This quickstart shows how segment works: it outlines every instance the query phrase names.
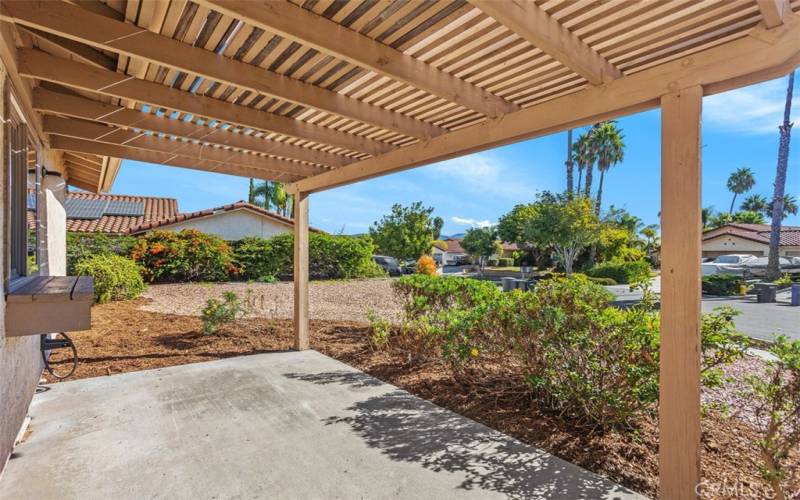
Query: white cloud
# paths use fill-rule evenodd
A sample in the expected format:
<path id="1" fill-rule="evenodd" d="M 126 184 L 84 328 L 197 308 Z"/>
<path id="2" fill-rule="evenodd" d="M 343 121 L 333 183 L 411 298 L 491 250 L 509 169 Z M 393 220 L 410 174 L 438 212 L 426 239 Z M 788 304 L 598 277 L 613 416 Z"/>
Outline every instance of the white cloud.
<path id="1" fill-rule="evenodd" d="M 475 227 L 480 227 L 482 228 L 491 226 L 493 224 L 488 220 L 478 220 L 470 218 L 465 218 L 454 216 L 449 219 L 454 223 L 460 225 Z"/>
<path id="2" fill-rule="evenodd" d="M 443 184 L 442 189 L 446 191 L 452 191 L 459 189 L 483 195 L 490 195 L 513 199 L 532 199 L 536 189 L 530 185 L 530 179 L 521 178 L 506 165 L 494 157 L 487 154 L 475 154 L 449 160 L 432 165 L 428 171 L 437 177 Z"/>
<path id="3" fill-rule="evenodd" d="M 787 78 L 782 78 L 760 84 L 710 96 L 704 99 L 703 119 L 704 125 L 709 125 L 724 130 L 752 134 L 778 134 L 778 126 L 782 123 L 785 104 Z M 792 114 L 796 121 L 800 111 L 800 99 L 793 99 Z"/>

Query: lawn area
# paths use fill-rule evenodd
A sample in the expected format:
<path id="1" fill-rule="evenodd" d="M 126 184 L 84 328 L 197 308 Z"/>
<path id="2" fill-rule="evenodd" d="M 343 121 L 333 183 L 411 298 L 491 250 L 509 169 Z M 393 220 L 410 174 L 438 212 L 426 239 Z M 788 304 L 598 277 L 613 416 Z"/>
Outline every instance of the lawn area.
<path id="1" fill-rule="evenodd" d="M 466 383 L 439 361 L 416 362 L 401 348 L 376 349 L 370 341 L 372 333 L 364 318 L 371 309 L 389 317 L 398 315 L 401 309 L 391 290 L 391 280 L 357 280 L 311 285 L 311 348 L 421 397 L 531 444 L 647 495 L 657 495 L 657 421 L 652 417 L 639 418 L 633 431 L 589 431 L 575 428 L 564 416 L 535 407 L 525 386 L 510 376 L 506 366 L 500 363 L 488 366 Z M 72 334 L 81 359 L 74 378 L 87 378 L 292 348 L 291 284 L 216 284 L 152 285 L 145 296 L 134 300 L 109 303 L 93 307 L 93 329 Z M 703 468 L 705 480 L 717 483 L 743 482 L 760 488 L 766 486 L 758 474 L 757 434 L 748 422 L 752 417 L 742 403 L 742 413 L 729 418 L 713 410 L 703 421 Z M 204 335 L 198 311 L 206 299 L 233 290 L 242 293 L 249 289 L 257 309 L 251 316 L 222 327 L 216 334 Z M 736 384 L 702 394 L 705 402 L 738 407 Z M 760 359 L 749 357 L 727 368 L 740 376 L 760 369 Z M 796 452 L 793 461 L 800 462 Z"/>

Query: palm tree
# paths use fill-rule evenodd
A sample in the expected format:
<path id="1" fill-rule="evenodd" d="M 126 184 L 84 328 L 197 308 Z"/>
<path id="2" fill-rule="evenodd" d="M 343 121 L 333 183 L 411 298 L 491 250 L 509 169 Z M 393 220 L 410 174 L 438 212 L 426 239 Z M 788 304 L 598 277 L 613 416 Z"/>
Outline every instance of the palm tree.
<path id="1" fill-rule="evenodd" d="M 600 124 L 591 131 L 590 142 L 596 158 L 600 177 L 597 193 L 595 210 L 599 214 L 601 206 L 604 180 L 605 173 L 613 166 L 623 161 L 625 145 L 623 141 L 624 136 L 613 121 L 609 121 Z"/>
<path id="2" fill-rule="evenodd" d="M 759 194 L 754 194 L 747 197 L 740 206 L 740 210 L 760 213 L 768 216 L 771 213 L 770 204 L 766 198 Z"/>
<path id="3" fill-rule="evenodd" d="M 786 218 L 790 215 L 797 215 L 798 211 L 798 204 L 796 198 L 790 194 L 786 193 L 783 197 L 782 219 Z M 774 213 L 772 202 L 768 205 L 769 211 L 769 215 Z"/>
<path id="4" fill-rule="evenodd" d="M 569 129 L 567 136 L 567 158 L 565 162 L 566 167 L 567 183 L 567 192 L 570 197 L 572 197 L 574 190 L 574 172 L 573 149 L 572 129 Z"/>
<path id="5" fill-rule="evenodd" d="M 586 180 L 586 194 L 588 197 L 591 184 L 591 174 L 589 170 L 591 165 L 594 163 L 594 158 L 589 141 L 589 134 L 588 132 L 581 135 L 573 145 L 573 156 L 578 168 L 578 180 L 576 190 L 576 192 L 580 192 L 583 173 L 585 169 L 587 173 Z"/>
<path id="6" fill-rule="evenodd" d="M 270 181 L 264 181 L 264 182 L 256 186 L 254 192 L 256 200 L 256 204 L 268 210 L 269 210 L 274 200 L 274 192 L 273 183 Z"/>
<path id="7" fill-rule="evenodd" d="M 708 227 L 711 220 L 714 216 L 714 207 L 703 207 L 701 214 L 701 219 L 702 225 L 704 229 Z"/>
<path id="8" fill-rule="evenodd" d="M 248 203 L 252 204 L 256 204 L 256 196 L 254 179 L 250 177 L 249 181 L 248 202 Z"/>
<path id="9" fill-rule="evenodd" d="M 729 213 L 733 214 L 736 198 L 740 194 L 742 194 L 750 190 L 755 184 L 755 179 L 752 170 L 746 167 L 743 167 L 738 169 L 730 175 L 727 181 L 727 188 L 734 194 L 730 208 Z"/>
<path id="10" fill-rule="evenodd" d="M 789 75 L 783 122 L 780 126 L 780 138 L 772 207 L 772 219 L 770 241 L 770 246 L 766 276 L 769 280 L 777 280 L 780 276 L 780 269 L 779 252 L 782 217 L 784 212 L 784 195 L 788 163 L 791 129 L 793 124 L 790 120 L 795 72 L 793 70 Z"/>

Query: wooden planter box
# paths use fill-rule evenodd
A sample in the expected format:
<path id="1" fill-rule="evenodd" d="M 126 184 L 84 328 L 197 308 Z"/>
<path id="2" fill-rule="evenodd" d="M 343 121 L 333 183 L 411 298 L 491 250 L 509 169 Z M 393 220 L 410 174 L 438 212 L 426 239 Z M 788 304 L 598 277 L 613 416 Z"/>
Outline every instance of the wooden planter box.
<path id="1" fill-rule="evenodd" d="M 6 336 L 10 337 L 85 330 L 91 328 L 91 308 L 93 301 L 93 281 L 92 277 L 54 276 L 34 276 L 12 284 L 6 296 Z"/>

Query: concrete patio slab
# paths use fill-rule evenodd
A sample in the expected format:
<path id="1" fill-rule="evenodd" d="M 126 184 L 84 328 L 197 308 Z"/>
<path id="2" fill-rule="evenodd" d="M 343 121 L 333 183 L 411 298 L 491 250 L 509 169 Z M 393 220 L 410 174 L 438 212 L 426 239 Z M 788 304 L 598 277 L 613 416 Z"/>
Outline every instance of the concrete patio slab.
<path id="1" fill-rule="evenodd" d="M 36 395 L 31 409 L 32 433 L 19 447 L 0 480 L 0 499 L 43 499 L 61 498 L 100 499 L 217 499 L 240 498 L 310 499 L 591 498 L 642 498 L 603 478 L 423 400 L 314 351 L 264 354 L 56 384 Z"/>

